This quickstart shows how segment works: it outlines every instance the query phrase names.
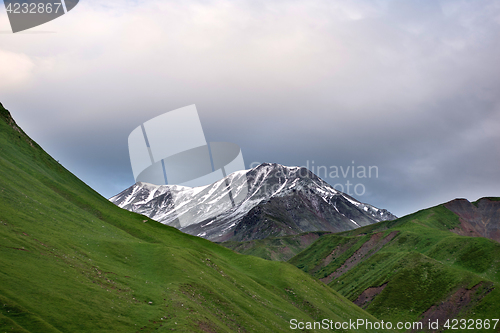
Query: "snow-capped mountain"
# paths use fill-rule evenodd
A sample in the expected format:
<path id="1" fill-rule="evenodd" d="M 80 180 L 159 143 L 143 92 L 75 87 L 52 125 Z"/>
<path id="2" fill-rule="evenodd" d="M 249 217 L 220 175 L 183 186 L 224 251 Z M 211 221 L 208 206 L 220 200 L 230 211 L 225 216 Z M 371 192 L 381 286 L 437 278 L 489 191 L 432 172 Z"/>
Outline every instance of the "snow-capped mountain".
<path id="1" fill-rule="evenodd" d="M 252 169 L 235 172 L 215 183 L 206 186 L 193 188 L 174 185 L 155 185 L 139 182 L 109 200 L 115 204 L 128 210 L 142 214 L 162 223 L 173 226 L 184 232 L 214 241 L 261 239 L 270 236 L 280 236 L 320 230 L 339 232 L 382 221 L 397 218 L 385 209 L 380 209 L 368 204 L 362 203 L 335 189 L 305 168 L 293 167 L 264 163 Z"/>

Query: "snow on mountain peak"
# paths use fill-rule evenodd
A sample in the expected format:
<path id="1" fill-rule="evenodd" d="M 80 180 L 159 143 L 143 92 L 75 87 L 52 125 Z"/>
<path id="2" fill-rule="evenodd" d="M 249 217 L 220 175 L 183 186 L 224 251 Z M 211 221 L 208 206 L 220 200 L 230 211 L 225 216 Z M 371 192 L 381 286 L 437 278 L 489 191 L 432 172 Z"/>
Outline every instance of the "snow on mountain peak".
<path id="1" fill-rule="evenodd" d="M 147 216 L 162 223 L 177 227 L 186 232 L 210 239 L 220 237 L 231 232 L 246 215 L 255 207 L 272 199 L 281 201 L 289 198 L 298 196 L 320 210 L 320 206 L 331 207 L 337 215 L 339 200 L 343 202 L 340 207 L 351 205 L 358 211 L 352 217 L 354 223 L 347 219 L 350 228 L 366 225 L 367 221 L 377 222 L 386 219 L 393 219 L 393 215 L 384 210 L 380 210 L 370 205 L 362 203 L 343 193 L 338 191 L 304 167 L 289 167 L 278 164 L 263 163 L 251 169 L 238 171 L 212 184 L 194 188 L 176 185 L 157 185 L 138 182 L 109 200 L 121 207 Z M 356 214 L 363 217 L 355 218 Z M 211 227 L 216 231 L 210 232 Z"/>

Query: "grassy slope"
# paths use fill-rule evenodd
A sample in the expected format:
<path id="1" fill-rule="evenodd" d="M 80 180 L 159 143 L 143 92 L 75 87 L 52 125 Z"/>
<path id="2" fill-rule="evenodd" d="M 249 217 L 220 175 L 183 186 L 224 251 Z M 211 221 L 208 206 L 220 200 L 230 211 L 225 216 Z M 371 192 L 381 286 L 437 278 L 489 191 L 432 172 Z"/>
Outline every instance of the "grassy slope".
<path id="1" fill-rule="evenodd" d="M 291 317 L 306 321 L 326 318 L 337 320 L 353 318 L 374 318 L 339 295 L 334 291 L 288 263 L 272 262 L 255 257 L 241 255 L 203 239 L 184 234 L 173 228 L 148 220 L 143 216 L 120 209 L 103 198 L 62 167 L 18 129 L 0 103 L 0 332 L 142 332 L 175 330 L 189 332 L 271 332 L 288 331 Z"/>
<path id="2" fill-rule="evenodd" d="M 458 217 L 443 206 L 436 206 L 393 221 L 389 221 L 334 235 L 325 235 L 291 260 L 289 262 L 318 278 L 323 278 L 338 270 L 374 233 L 381 232 L 384 236 L 393 231 L 399 231 L 398 235 L 376 253 L 328 284 L 333 288 L 353 301 L 367 288 L 381 286 L 387 283 L 386 288 L 366 307 L 367 311 L 384 320 L 419 320 L 422 314 L 434 304 L 440 304 L 460 288 L 469 289 L 481 282 L 477 298 L 456 317 L 463 318 L 498 318 L 500 311 L 500 244 L 488 239 L 459 236 L 447 230 L 459 224 Z M 343 248 L 327 266 L 323 265 L 325 258 L 336 248 Z M 484 298 L 480 299 L 485 292 L 484 288 L 491 290 Z"/>
<path id="3" fill-rule="evenodd" d="M 326 234 L 330 234 L 330 232 L 322 231 L 311 232 L 295 235 L 280 237 L 270 237 L 263 239 L 241 242 L 228 241 L 220 243 L 222 245 L 239 253 L 256 256 L 268 260 L 287 261 L 310 245 L 320 237 Z"/>

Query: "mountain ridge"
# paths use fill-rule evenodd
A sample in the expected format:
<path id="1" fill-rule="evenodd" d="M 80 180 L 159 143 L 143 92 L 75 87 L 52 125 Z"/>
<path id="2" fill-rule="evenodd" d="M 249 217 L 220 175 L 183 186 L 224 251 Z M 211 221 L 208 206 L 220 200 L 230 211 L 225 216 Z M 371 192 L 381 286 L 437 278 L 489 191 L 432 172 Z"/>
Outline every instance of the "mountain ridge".
<path id="1" fill-rule="evenodd" d="M 373 223 L 397 218 L 388 211 L 358 201 L 346 194 L 336 190 L 306 168 L 284 166 L 274 163 L 264 163 L 254 168 L 233 173 L 213 184 L 197 188 L 188 188 L 175 185 L 157 185 L 138 183 L 111 198 L 110 201 L 125 209 L 141 213 L 160 222 L 177 227 L 184 232 L 206 238 L 213 241 L 242 240 L 260 239 L 271 236 L 279 236 L 302 233 L 308 231 L 325 231 L 336 232 L 348 230 Z M 225 196 L 229 189 L 233 189 L 233 196 L 241 198 L 239 205 L 232 206 L 225 202 L 223 206 L 217 204 L 217 197 Z M 193 217 L 194 222 L 183 227 L 176 221 L 178 214 L 188 214 Z M 243 193 L 241 184 L 247 182 L 247 192 Z M 262 232 L 254 232 L 256 227 Z"/>

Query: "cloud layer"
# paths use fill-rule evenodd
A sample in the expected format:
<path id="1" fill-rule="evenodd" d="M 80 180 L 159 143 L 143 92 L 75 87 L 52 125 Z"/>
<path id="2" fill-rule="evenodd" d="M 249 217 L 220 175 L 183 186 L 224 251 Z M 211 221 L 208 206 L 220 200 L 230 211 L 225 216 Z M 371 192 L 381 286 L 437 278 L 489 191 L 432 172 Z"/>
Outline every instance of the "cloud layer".
<path id="1" fill-rule="evenodd" d="M 379 167 L 379 178 L 350 180 L 365 185 L 366 191 L 360 200 L 388 209 L 399 215 L 458 197 L 474 200 L 482 196 L 499 195 L 500 130 L 500 5 L 495 1 L 218 1 L 90 1 L 82 2 L 67 15 L 25 33 L 11 34 L 5 12 L 0 12 L 0 101 L 11 110 L 22 127 L 63 164 L 106 197 L 116 194 L 133 182 L 127 148 L 127 136 L 138 124 L 167 111 L 191 104 L 197 105 L 208 141 L 230 141 L 241 145 L 248 167 L 252 162 L 274 162 L 291 165 L 342 166 L 359 165 Z M 333 185 L 347 180 L 326 178 Z"/>

